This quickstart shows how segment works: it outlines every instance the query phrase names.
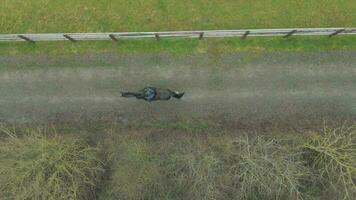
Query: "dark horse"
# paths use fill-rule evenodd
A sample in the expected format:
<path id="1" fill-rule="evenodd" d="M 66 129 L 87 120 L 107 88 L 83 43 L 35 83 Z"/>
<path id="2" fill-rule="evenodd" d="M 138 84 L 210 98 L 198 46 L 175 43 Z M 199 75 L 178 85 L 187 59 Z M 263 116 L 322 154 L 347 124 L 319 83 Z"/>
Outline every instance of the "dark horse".
<path id="1" fill-rule="evenodd" d="M 146 87 L 136 92 L 121 92 L 122 97 L 136 97 L 136 99 L 143 99 L 150 102 L 151 101 L 164 100 L 168 100 L 172 97 L 179 99 L 184 95 L 184 92 L 181 92 L 173 91 L 169 89 L 165 89 L 153 87 L 149 86 L 150 87 Z"/>

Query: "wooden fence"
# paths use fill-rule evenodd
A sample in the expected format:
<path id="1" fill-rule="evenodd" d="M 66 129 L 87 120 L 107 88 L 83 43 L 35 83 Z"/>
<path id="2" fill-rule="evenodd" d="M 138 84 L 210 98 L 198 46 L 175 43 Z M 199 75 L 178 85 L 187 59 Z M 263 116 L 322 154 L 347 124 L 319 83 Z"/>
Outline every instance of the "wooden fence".
<path id="1" fill-rule="evenodd" d="M 248 37 L 263 36 L 281 36 L 287 38 L 293 36 L 325 36 L 332 37 L 338 35 L 356 35 L 356 28 L 288 28 L 286 29 L 252 29 L 230 30 L 217 30 L 195 31 L 177 31 L 155 32 L 118 32 L 96 33 L 50 33 L 28 34 L 0 34 L 0 42 L 17 42 L 24 41 L 28 42 L 47 41 L 59 41 L 68 40 L 72 42 L 87 40 L 111 40 L 116 42 L 122 39 L 129 39 L 152 38 L 159 40 L 165 38 L 197 38 L 201 39 L 206 38 L 240 37 L 244 39 Z"/>

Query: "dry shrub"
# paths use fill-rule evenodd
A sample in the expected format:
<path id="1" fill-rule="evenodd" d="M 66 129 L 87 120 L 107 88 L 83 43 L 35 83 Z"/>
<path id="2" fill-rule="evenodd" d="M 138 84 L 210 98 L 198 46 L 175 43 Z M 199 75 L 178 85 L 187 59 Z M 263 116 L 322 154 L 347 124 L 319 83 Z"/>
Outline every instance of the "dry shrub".
<path id="1" fill-rule="evenodd" d="M 176 144 L 170 151 L 166 152 L 166 156 L 162 166 L 166 171 L 166 175 L 170 183 L 169 191 L 172 195 L 171 199 L 275 199 L 301 199 L 303 195 L 301 190 L 304 178 L 308 175 L 308 171 L 300 160 L 300 155 L 286 148 L 275 140 L 257 136 L 252 138 L 247 137 L 238 137 L 231 141 L 228 137 L 223 141 L 209 142 L 209 143 L 190 141 Z"/>
<path id="2" fill-rule="evenodd" d="M 349 127 L 345 126 L 342 126 L 338 128 L 332 128 L 325 126 L 321 132 L 316 133 L 303 144 L 302 148 L 305 160 L 314 171 L 317 180 L 315 184 L 319 186 L 319 191 L 324 191 L 322 195 L 328 198 L 332 195 L 334 199 L 351 199 L 356 196 L 356 127 L 354 126 Z"/>
<path id="3" fill-rule="evenodd" d="M 283 146 L 277 140 L 260 137 L 251 138 L 247 136 L 242 138 L 238 138 L 229 144 L 226 159 L 229 172 L 232 178 L 232 187 L 230 190 L 231 196 L 240 199 L 301 199 L 302 195 L 301 191 L 302 185 L 302 180 L 306 177 L 308 173 L 299 160 L 299 156 Z"/>
<path id="4" fill-rule="evenodd" d="M 111 164 L 111 177 L 101 196 L 101 199 L 109 200 L 110 199 L 123 199 L 127 200 L 146 199 L 161 199 L 161 189 L 163 189 L 160 178 L 161 178 L 158 162 L 152 154 L 144 139 L 133 136 L 125 135 L 121 135 L 113 138 L 112 143 L 109 148 L 109 161 Z"/>
<path id="5" fill-rule="evenodd" d="M 98 156 L 98 150 L 89 146 L 83 141 L 79 139 L 71 137 L 54 135 L 55 136 L 45 136 L 42 130 L 31 130 L 18 136 L 13 132 L 6 129 L 2 129 L 1 134 L 3 136 L 0 142 L 0 196 L 4 199 L 67 199 L 89 199 L 95 198 L 95 189 L 100 176 L 103 171 L 103 165 Z"/>
<path id="6" fill-rule="evenodd" d="M 168 186 L 166 190 L 169 199 L 200 199 L 204 200 L 213 199 L 221 199 L 222 195 L 223 195 L 219 189 L 219 177 L 225 176 L 221 172 L 221 161 L 219 158 L 211 149 L 207 148 L 200 144 L 189 141 L 181 141 L 176 143 L 166 152 L 164 152 L 165 156 L 161 163 L 162 168 L 167 178 L 167 184 Z"/>

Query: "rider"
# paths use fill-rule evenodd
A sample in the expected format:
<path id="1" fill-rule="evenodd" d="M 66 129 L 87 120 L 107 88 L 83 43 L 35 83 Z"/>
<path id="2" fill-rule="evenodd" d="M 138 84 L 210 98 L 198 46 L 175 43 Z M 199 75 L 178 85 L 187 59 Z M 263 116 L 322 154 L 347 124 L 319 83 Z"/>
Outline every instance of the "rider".
<path id="1" fill-rule="evenodd" d="M 151 101 L 154 99 L 157 93 L 155 88 L 151 87 L 148 87 L 144 88 L 144 98 L 145 100 L 150 102 Z"/>
<path id="2" fill-rule="evenodd" d="M 169 90 L 171 89 L 158 88 L 150 86 L 148 86 L 136 92 L 121 92 L 122 97 L 135 97 L 138 99 L 142 99 L 149 102 L 159 100 L 168 100 L 172 98 L 172 97 L 175 98 L 180 99 L 184 94 L 184 92 L 180 92 Z"/>

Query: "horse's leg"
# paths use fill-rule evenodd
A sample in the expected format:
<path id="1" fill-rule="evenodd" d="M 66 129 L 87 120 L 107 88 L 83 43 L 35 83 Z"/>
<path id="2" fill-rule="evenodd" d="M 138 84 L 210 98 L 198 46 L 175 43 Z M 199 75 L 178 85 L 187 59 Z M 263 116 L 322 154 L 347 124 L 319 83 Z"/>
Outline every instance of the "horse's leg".
<path id="1" fill-rule="evenodd" d="M 122 97 L 137 97 L 141 95 L 140 93 L 134 92 L 121 92 Z"/>

